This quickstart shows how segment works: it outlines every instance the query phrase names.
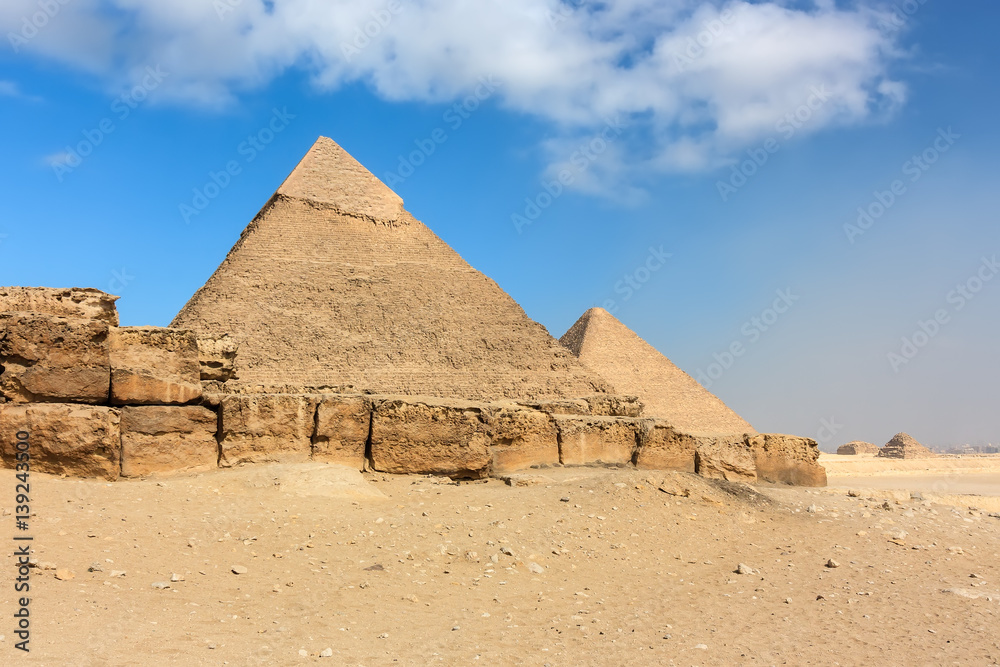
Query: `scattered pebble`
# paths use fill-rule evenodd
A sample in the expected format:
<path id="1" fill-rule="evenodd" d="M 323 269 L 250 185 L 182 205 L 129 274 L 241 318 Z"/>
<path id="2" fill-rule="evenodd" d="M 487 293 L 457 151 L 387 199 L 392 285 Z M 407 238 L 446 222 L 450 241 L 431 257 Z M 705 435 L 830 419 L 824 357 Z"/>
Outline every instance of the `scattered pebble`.
<path id="1" fill-rule="evenodd" d="M 828 568 L 836 568 L 840 567 L 840 563 L 833 559 L 829 559 L 826 564 L 827 569 Z"/>
<path id="2" fill-rule="evenodd" d="M 239 575 L 248 573 L 248 569 L 244 566 L 240 565 L 234 565 L 231 569 L 232 573 Z"/>

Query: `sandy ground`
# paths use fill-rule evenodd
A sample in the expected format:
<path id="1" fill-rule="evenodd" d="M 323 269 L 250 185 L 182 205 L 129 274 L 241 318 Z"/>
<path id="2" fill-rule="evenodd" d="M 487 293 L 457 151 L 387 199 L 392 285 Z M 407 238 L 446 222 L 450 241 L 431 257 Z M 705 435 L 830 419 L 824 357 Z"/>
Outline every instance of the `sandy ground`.
<path id="1" fill-rule="evenodd" d="M 0 654 L 5 664 L 82 665 L 299 665 L 476 665 L 1000 665 L 1000 514 L 909 499 L 887 500 L 873 492 L 851 497 L 846 491 L 713 485 L 690 475 L 599 469 L 553 469 L 529 486 L 509 486 L 498 480 L 459 483 L 424 477 L 363 476 L 332 466 L 263 466 L 173 479 L 100 483 L 32 475 L 32 530 L 38 566 L 31 573 L 31 653 L 26 659 L 12 647 L 16 596 L 7 566 L 0 596 Z M 12 546 L 13 516 L 6 515 L 0 537 Z M 5 471 L 1 486 L 13 500 L 14 473 Z M 740 562 L 752 572 L 736 574 Z"/>
<path id="2" fill-rule="evenodd" d="M 913 491 L 923 493 L 995 496 L 1000 496 L 1000 472 L 996 473 L 978 474 L 884 475 L 870 477 L 840 476 L 830 478 L 830 483 L 839 486 L 880 489 L 896 489 Z"/>
<path id="3" fill-rule="evenodd" d="M 931 459 L 897 460 L 852 456 L 822 455 L 821 462 L 828 470 L 829 486 L 833 489 L 867 489 L 904 491 L 919 494 L 936 502 L 961 506 L 974 506 L 1000 512 L 1000 456 L 944 456 Z M 890 494 L 894 499 L 899 494 Z"/>

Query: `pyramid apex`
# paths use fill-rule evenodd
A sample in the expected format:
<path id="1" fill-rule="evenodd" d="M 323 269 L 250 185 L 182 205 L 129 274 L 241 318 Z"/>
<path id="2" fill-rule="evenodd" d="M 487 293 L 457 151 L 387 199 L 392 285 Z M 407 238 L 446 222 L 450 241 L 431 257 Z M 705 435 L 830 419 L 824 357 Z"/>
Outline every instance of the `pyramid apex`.
<path id="1" fill-rule="evenodd" d="M 280 187 L 276 194 L 330 205 L 345 214 L 391 222 L 400 218 L 404 212 L 402 199 L 332 139 L 320 136 Z"/>

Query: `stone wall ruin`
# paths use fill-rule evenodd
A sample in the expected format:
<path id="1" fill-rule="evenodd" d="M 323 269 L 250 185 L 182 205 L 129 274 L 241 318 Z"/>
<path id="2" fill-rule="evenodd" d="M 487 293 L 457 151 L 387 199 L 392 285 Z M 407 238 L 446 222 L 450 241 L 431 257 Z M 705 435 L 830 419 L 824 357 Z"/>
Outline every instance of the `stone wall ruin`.
<path id="1" fill-rule="evenodd" d="M 315 460 L 390 473 L 438 474 L 462 478 L 481 478 L 531 468 L 578 465 L 602 465 L 685 471 L 724 479 L 814 485 L 824 483 L 811 465 L 815 441 L 787 436 L 747 434 L 733 437 L 695 436 L 679 432 L 662 420 L 642 416 L 642 405 L 632 397 L 593 395 L 568 400 L 486 402 L 413 395 L 354 394 L 309 387 L 249 387 L 227 381 L 236 351 L 231 341 L 215 337 L 204 339 L 180 328 L 118 327 L 113 296 L 90 290 L 18 289 L 20 300 L 0 302 L 0 420 L 0 457 L 6 467 L 14 467 L 16 432 L 31 432 L 33 469 L 42 472 L 108 480 L 198 472 L 237 465 Z M 66 308 L 69 303 L 101 303 L 101 308 Z"/>

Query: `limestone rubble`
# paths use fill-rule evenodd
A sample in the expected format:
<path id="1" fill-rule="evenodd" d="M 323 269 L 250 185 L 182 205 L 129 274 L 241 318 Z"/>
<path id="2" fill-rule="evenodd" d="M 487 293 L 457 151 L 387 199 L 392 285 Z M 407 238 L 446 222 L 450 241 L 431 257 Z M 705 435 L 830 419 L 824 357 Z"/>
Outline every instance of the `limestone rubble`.
<path id="1" fill-rule="evenodd" d="M 880 448 L 872 443 L 861 441 L 853 441 L 838 447 L 837 454 L 840 455 L 878 455 Z"/>

